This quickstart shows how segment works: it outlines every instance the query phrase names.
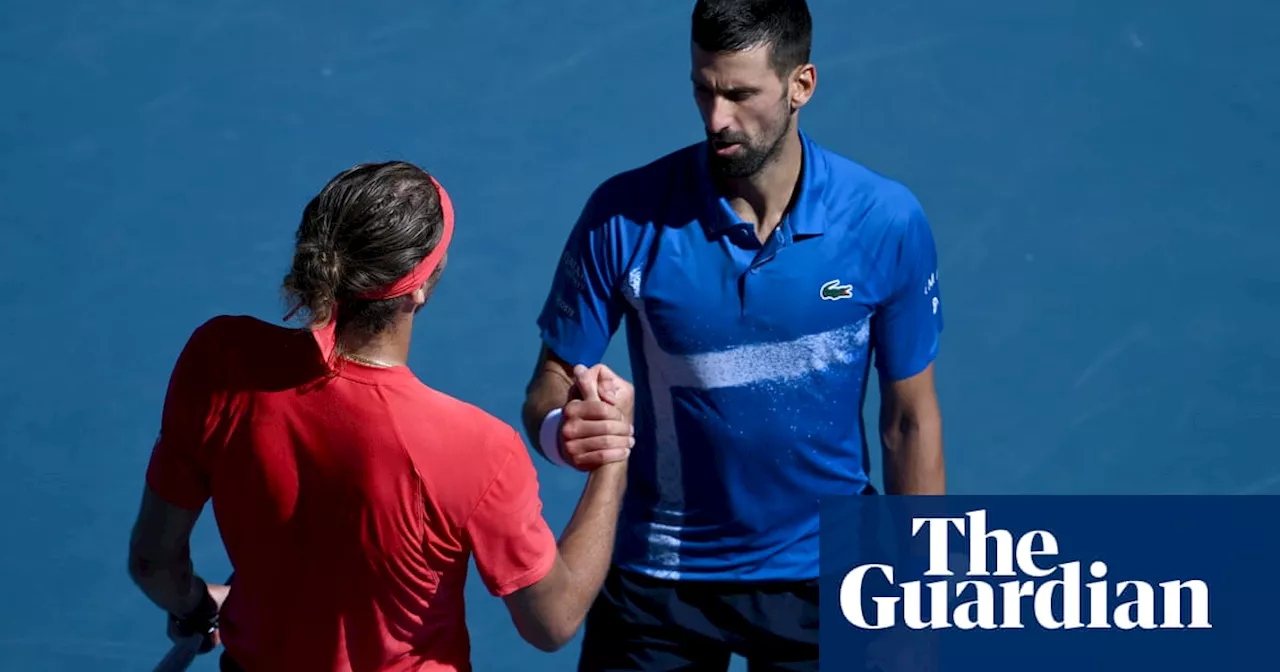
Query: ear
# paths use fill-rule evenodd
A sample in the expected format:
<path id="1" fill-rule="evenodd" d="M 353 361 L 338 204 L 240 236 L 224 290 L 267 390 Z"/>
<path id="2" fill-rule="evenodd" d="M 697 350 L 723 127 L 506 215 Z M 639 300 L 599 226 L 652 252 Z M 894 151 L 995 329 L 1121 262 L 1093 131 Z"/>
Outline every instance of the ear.
<path id="1" fill-rule="evenodd" d="M 427 280 L 409 295 L 412 305 L 410 308 L 415 311 L 422 307 L 428 300 L 438 284 L 443 273 L 448 264 L 449 258 L 448 252 L 446 253 L 435 270 Z"/>
<path id="2" fill-rule="evenodd" d="M 428 296 L 428 285 L 425 283 L 413 291 L 409 296 L 410 301 L 412 302 L 411 309 L 415 310 L 425 304 Z"/>
<path id="3" fill-rule="evenodd" d="M 817 82 L 816 67 L 811 63 L 797 67 L 791 75 L 788 89 L 790 106 L 793 111 L 801 109 L 812 98 Z"/>

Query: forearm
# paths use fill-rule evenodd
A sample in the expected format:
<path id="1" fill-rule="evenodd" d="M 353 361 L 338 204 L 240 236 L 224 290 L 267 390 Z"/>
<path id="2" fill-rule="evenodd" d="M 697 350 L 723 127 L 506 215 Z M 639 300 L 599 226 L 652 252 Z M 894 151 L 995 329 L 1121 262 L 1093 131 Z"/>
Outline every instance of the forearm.
<path id="1" fill-rule="evenodd" d="M 565 645 L 579 629 L 607 574 L 611 562 L 616 525 L 626 481 L 626 462 L 602 466 L 591 473 L 578 506 L 560 538 L 555 562 L 550 573 L 536 584 L 509 597 L 507 603 L 518 631 L 525 640 L 544 651 L 554 651 Z"/>
<path id="2" fill-rule="evenodd" d="M 547 371 L 536 377 L 527 390 L 525 402 L 522 409 L 522 421 L 529 440 L 538 451 L 546 456 L 548 448 L 541 445 L 540 433 L 543 421 L 552 410 L 563 408 L 569 401 L 573 384 L 573 380 L 556 372 Z M 552 445 L 551 451 L 558 448 Z"/>
<path id="3" fill-rule="evenodd" d="M 157 553 L 151 556 L 136 551 L 131 554 L 129 568 L 131 577 L 148 599 L 166 612 L 181 616 L 191 613 L 199 607 L 207 591 L 206 583 L 194 573 L 190 556 L 185 554 L 163 558 Z"/>
<path id="4" fill-rule="evenodd" d="M 578 506 L 560 538 L 559 552 L 570 577 L 560 597 L 563 615 L 572 622 L 572 629 L 576 630 L 594 600 L 611 564 L 618 519 L 625 491 L 627 475 L 627 462 L 618 462 L 605 465 L 591 472 Z"/>
<path id="5" fill-rule="evenodd" d="M 905 415 L 899 416 L 883 426 L 881 432 L 884 451 L 884 481 L 887 494 L 896 495 L 945 495 L 945 463 L 942 443 L 941 418 L 936 413 L 919 417 Z"/>

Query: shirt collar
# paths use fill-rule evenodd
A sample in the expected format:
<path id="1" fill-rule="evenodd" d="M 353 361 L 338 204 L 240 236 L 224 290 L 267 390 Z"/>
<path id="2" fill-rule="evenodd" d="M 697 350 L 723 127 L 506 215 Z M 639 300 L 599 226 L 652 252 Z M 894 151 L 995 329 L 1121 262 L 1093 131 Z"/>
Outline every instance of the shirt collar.
<path id="1" fill-rule="evenodd" d="M 785 218 L 783 224 L 789 227 L 793 234 L 805 236 L 823 234 L 828 224 L 824 197 L 829 176 L 829 169 L 826 159 L 821 150 L 803 131 L 799 131 L 803 157 L 799 194 Z M 720 233 L 731 228 L 746 225 L 732 208 L 726 198 L 718 193 L 708 171 L 707 145 L 705 141 L 700 144 L 697 154 L 698 167 L 707 206 L 705 224 L 712 233 Z"/>

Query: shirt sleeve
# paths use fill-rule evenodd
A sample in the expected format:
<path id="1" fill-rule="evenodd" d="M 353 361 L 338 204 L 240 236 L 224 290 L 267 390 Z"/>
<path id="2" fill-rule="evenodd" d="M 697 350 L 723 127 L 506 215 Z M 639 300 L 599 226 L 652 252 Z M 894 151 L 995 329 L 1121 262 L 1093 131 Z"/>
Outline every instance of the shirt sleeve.
<path id="1" fill-rule="evenodd" d="M 913 201 L 913 205 L 907 210 L 896 250 L 895 261 L 890 278 L 891 293 L 878 308 L 873 323 L 873 339 L 877 353 L 877 366 L 882 376 L 891 381 L 903 380 L 919 373 L 935 360 L 938 353 L 943 321 L 938 274 L 938 261 L 935 243 L 929 223 L 922 209 Z"/>
<path id="2" fill-rule="evenodd" d="M 597 189 L 588 200 L 565 244 L 547 297 L 538 321 L 544 343 L 555 353 L 570 363 L 592 366 L 601 360 L 612 336 L 619 326 L 624 306 L 616 290 L 623 261 L 623 243 L 619 225 L 619 216 L 610 212 L 610 193 L 616 191 L 607 184 Z"/>
<path id="3" fill-rule="evenodd" d="M 200 510 L 210 497 L 210 483 L 205 457 L 204 445 L 214 402 L 214 373 L 217 369 L 213 340 L 210 336 L 210 324 L 206 323 L 194 332 L 178 358 L 170 377 L 162 413 L 159 435 L 154 445 L 146 474 L 146 482 L 153 492 L 172 505 L 193 510 Z"/>
<path id="4" fill-rule="evenodd" d="M 483 582 L 493 596 L 503 597 L 537 582 L 548 574 L 558 554 L 557 541 L 543 517 L 536 471 L 519 435 L 512 430 L 508 449 L 510 454 L 465 524 L 464 531 Z"/>

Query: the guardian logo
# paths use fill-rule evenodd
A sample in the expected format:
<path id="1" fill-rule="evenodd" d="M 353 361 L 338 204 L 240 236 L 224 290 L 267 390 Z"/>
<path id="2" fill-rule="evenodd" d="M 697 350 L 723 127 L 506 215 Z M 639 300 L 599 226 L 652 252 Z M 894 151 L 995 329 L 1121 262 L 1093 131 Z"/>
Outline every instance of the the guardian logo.
<path id="1" fill-rule="evenodd" d="M 935 581 L 895 583 L 895 567 L 884 564 L 863 564 L 846 573 L 840 587 L 840 607 L 846 620 L 860 629 L 877 630 L 903 625 L 911 629 L 1021 629 L 1027 616 L 1044 629 L 1209 629 L 1209 587 L 1201 580 L 1166 581 L 1155 587 L 1144 581 L 1126 580 L 1112 584 L 1106 580 L 1108 568 L 1103 561 L 1092 562 L 1086 570 L 1093 580 L 1082 585 L 1084 570 L 1079 561 L 1057 562 L 1058 542 L 1050 532 L 1035 529 L 1016 538 L 1004 529 L 987 530 L 986 510 L 975 510 L 962 517 L 919 517 L 911 520 L 913 538 L 927 531 L 928 567 L 925 577 L 945 577 Z M 967 541 L 967 561 L 954 562 L 948 547 L 948 526 L 953 526 Z M 995 547 L 994 572 L 988 561 L 989 543 Z M 869 595 L 875 609 L 864 609 L 864 598 Z M 963 569 L 963 580 L 956 579 L 956 568 Z M 1189 609 L 1184 608 L 1184 597 L 1189 598 Z"/>

